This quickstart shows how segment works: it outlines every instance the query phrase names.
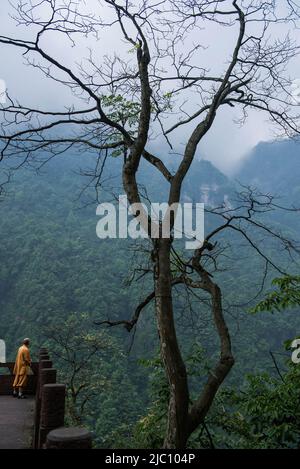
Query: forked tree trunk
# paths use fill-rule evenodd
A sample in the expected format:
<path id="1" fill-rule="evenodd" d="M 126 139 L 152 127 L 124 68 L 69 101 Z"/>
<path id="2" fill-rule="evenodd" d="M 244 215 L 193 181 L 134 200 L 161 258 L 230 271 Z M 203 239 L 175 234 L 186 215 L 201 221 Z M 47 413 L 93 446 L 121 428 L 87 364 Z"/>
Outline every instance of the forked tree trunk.
<path id="1" fill-rule="evenodd" d="M 189 396 L 186 368 L 179 349 L 174 322 L 172 298 L 171 273 L 170 266 L 170 251 L 171 243 L 169 239 L 160 239 L 157 243 L 157 248 L 155 251 L 155 297 L 157 324 L 160 340 L 161 354 L 169 383 L 170 396 L 169 402 L 167 427 L 164 444 L 164 448 L 185 448 L 188 436 L 188 418 Z"/>
<path id="2" fill-rule="evenodd" d="M 218 390 L 234 363 L 231 348 L 230 335 L 223 315 L 221 290 L 210 278 L 208 274 L 199 266 L 197 260 L 192 264 L 202 279 L 202 288 L 210 294 L 212 299 L 212 310 L 214 323 L 220 340 L 220 357 L 214 369 L 210 371 L 206 382 L 203 387 L 198 399 L 190 405 L 188 382 L 186 369 L 177 340 L 174 317 L 172 298 L 172 281 L 170 255 L 171 243 L 170 239 L 158 239 L 154 251 L 155 299 L 157 323 L 160 340 L 161 354 L 164 366 L 169 383 L 169 390 L 170 394 L 168 412 L 167 426 L 164 443 L 164 448 L 172 448 L 181 449 L 185 448 L 189 437 L 204 420 L 210 408 Z"/>

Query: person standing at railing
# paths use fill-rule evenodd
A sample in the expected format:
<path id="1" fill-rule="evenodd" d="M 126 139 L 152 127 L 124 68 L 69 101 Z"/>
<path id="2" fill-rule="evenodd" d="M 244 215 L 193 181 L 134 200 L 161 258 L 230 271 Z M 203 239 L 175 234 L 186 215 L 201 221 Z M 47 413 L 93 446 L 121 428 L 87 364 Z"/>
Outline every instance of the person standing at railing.
<path id="1" fill-rule="evenodd" d="M 29 348 L 30 344 L 30 340 L 27 338 L 23 340 L 23 344 L 18 350 L 14 368 L 13 373 L 15 377 L 13 384 L 13 396 L 23 400 L 26 396 L 22 393 L 26 387 L 28 380 L 28 376 L 31 371 L 31 360 Z"/>

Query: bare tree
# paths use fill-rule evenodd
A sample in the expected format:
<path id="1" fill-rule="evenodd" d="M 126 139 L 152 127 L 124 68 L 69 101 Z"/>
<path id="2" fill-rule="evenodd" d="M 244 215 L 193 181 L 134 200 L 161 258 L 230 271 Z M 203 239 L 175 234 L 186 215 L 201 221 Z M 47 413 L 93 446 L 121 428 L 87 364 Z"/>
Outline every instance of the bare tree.
<path id="1" fill-rule="evenodd" d="M 26 164 L 44 164 L 47 160 L 73 147 L 81 151 L 94 151 L 97 159 L 94 182 L 99 185 L 108 150 L 123 158 L 122 176 L 124 189 L 131 204 L 141 202 L 141 193 L 137 181 L 141 160 L 145 159 L 159 171 L 169 184 L 169 207 L 180 201 L 182 184 L 194 159 L 199 144 L 211 128 L 220 109 L 226 107 L 239 107 L 243 123 L 251 109 L 264 112 L 284 135 L 295 136 L 298 132 L 298 109 L 291 96 L 291 81 L 286 70 L 289 62 L 300 51 L 293 39 L 293 28 L 298 25 L 300 9 L 296 1 L 252 0 L 142 0 L 131 3 L 126 0 L 104 0 L 92 3 L 92 11 L 80 0 L 23 0 L 16 3 L 14 20 L 29 31 L 23 38 L 0 36 L 0 44 L 22 50 L 26 61 L 49 78 L 70 89 L 76 97 L 76 104 L 80 98 L 84 104 L 56 111 L 22 105 L 9 96 L 9 104 L 2 108 L 1 161 L 11 161 L 10 169 Z M 153 238 L 151 258 L 153 264 L 154 290 L 137 309 L 134 321 L 144 307 L 154 298 L 162 358 L 171 387 L 165 448 L 184 447 L 190 434 L 203 420 L 219 387 L 233 365 L 229 333 L 223 315 L 220 289 L 203 265 L 203 258 L 209 256 L 217 248 L 210 240 L 226 227 L 240 234 L 270 265 L 272 261 L 257 247 L 241 224 L 246 222 L 254 225 L 253 210 L 259 211 L 262 202 L 252 195 L 245 204 L 250 212 L 231 216 L 223 206 L 217 214 L 225 220 L 216 232 L 211 233 L 189 261 L 180 261 L 184 268 L 179 280 L 172 275 L 173 238 Z M 172 287 L 178 282 L 201 288 L 211 296 L 213 317 L 221 341 L 221 356 L 215 370 L 210 375 L 197 401 L 190 406 L 186 368 L 177 339 L 174 315 Z M 86 60 L 69 66 L 67 58 L 54 57 L 47 49 L 53 35 L 76 46 L 81 36 L 100 38 Z M 215 30 L 215 43 L 222 42 L 223 30 L 231 31 L 234 44 L 226 57 L 221 56 L 217 73 L 211 74 L 204 64 L 207 57 L 203 45 L 208 28 Z M 162 155 L 153 154 L 149 149 L 152 139 L 162 137 L 172 149 L 172 138 L 183 128 L 185 132 L 184 150 L 175 173 L 169 170 Z M 110 29 L 120 31 L 120 46 L 115 54 L 101 56 L 101 38 L 106 37 Z M 267 227 L 259 226 L 287 247 L 286 241 Z M 200 279 L 187 278 L 185 268 L 190 268 Z M 289 34 L 283 37 L 281 24 Z M 128 46 L 124 54 L 124 40 Z M 171 228 L 175 222 L 171 215 Z"/>

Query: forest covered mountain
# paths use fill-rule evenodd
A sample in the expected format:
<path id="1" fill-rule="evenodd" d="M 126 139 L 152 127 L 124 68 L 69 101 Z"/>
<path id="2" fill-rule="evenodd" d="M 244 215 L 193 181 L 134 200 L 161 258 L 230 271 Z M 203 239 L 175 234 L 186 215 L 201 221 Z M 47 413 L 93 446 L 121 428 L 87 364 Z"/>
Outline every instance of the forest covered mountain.
<path id="1" fill-rule="evenodd" d="M 243 183 L 249 184 L 253 186 L 257 186 L 263 190 L 281 198 L 286 203 L 292 203 L 299 204 L 300 198 L 300 181 L 299 177 L 300 171 L 300 142 L 284 139 L 283 140 L 270 142 L 263 142 L 257 145 L 243 162 L 241 166 L 235 175 L 236 178 Z"/>
<path id="2" fill-rule="evenodd" d="M 93 330 L 100 330 L 92 321 L 103 319 L 128 319 L 144 293 L 152 288 L 148 280 L 128 285 L 129 269 L 136 264 L 131 241 L 117 240 L 98 240 L 95 230 L 97 221 L 93 186 L 78 197 L 87 180 L 79 174 L 80 160 L 70 155 L 49 163 L 39 175 L 29 171 L 18 172 L 6 198 L 0 203 L 0 337 L 7 341 L 9 358 L 13 358 L 17 345 L 24 336 L 31 336 L 34 352 L 46 339 L 44 329 L 68 320 L 72 315 L 85 313 Z M 293 311 L 278 315 L 253 316 L 248 313 L 251 298 L 259 291 L 258 266 L 245 247 L 237 256 L 230 259 L 237 265 L 232 272 L 218 274 L 223 283 L 226 312 L 231 329 L 236 365 L 228 382 L 237 386 L 242 385 L 246 373 L 269 370 L 272 374 L 274 368 L 269 351 L 280 351 L 283 341 L 296 336 L 299 320 Z M 94 411 L 89 421 L 98 434 L 100 445 L 108 444 L 131 414 L 129 423 L 133 425 L 143 414 L 145 407 L 152 400 L 147 386 L 148 370 L 138 364 L 139 360 L 157 358 L 158 344 L 152 306 L 143 313 L 129 356 L 128 349 L 132 344 L 132 337 L 122 329 L 105 330 L 106 337 L 111 337 L 119 358 L 114 354 L 105 358 L 104 376 L 114 376 L 109 384 L 110 390 L 99 391 Z M 222 204 L 233 204 L 237 193 L 240 189 L 239 183 L 256 186 L 260 189 L 281 196 L 286 204 L 296 204 L 300 188 L 300 146 L 290 141 L 259 144 L 245 161 L 234 178 L 230 179 L 207 161 L 195 161 L 184 184 L 183 201 L 203 202 L 212 207 Z M 201 347 L 205 337 L 212 337 L 208 349 L 204 350 L 208 360 L 213 357 L 214 341 L 210 323 L 205 315 L 205 305 L 200 315 L 189 315 L 182 292 L 178 289 L 180 323 L 183 339 L 182 345 L 188 355 L 195 344 Z M 119 164 L 115 158 L 108 162 L 104 178 L 104 191 L 100 196 L 109 201 L 120 189 Z M 140 185 L 150 177 L 152 181 L 150 197 L 157 201 L 163 200 L 165 188 L 161 179 L 145 163 Z M 275 217 L 274 222 L 283 224 L 299 240 L 299 213 L 292 213 L 280 218 Z M 135 396 L 135 407 L 127 399 L 128 394 Z"/>

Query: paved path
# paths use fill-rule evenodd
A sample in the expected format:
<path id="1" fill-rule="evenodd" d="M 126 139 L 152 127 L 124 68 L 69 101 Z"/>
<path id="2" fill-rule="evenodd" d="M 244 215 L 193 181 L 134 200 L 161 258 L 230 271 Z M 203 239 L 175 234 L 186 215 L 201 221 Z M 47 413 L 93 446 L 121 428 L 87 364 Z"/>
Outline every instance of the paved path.
<path id="1" fill-rule="evenodd" d="M 0 396 L 0 449 L 29 449 L 31 446 L 34 416 L 34 398 L 29 397 L 23 400 L 16 399 L 11 396 Z"/>

